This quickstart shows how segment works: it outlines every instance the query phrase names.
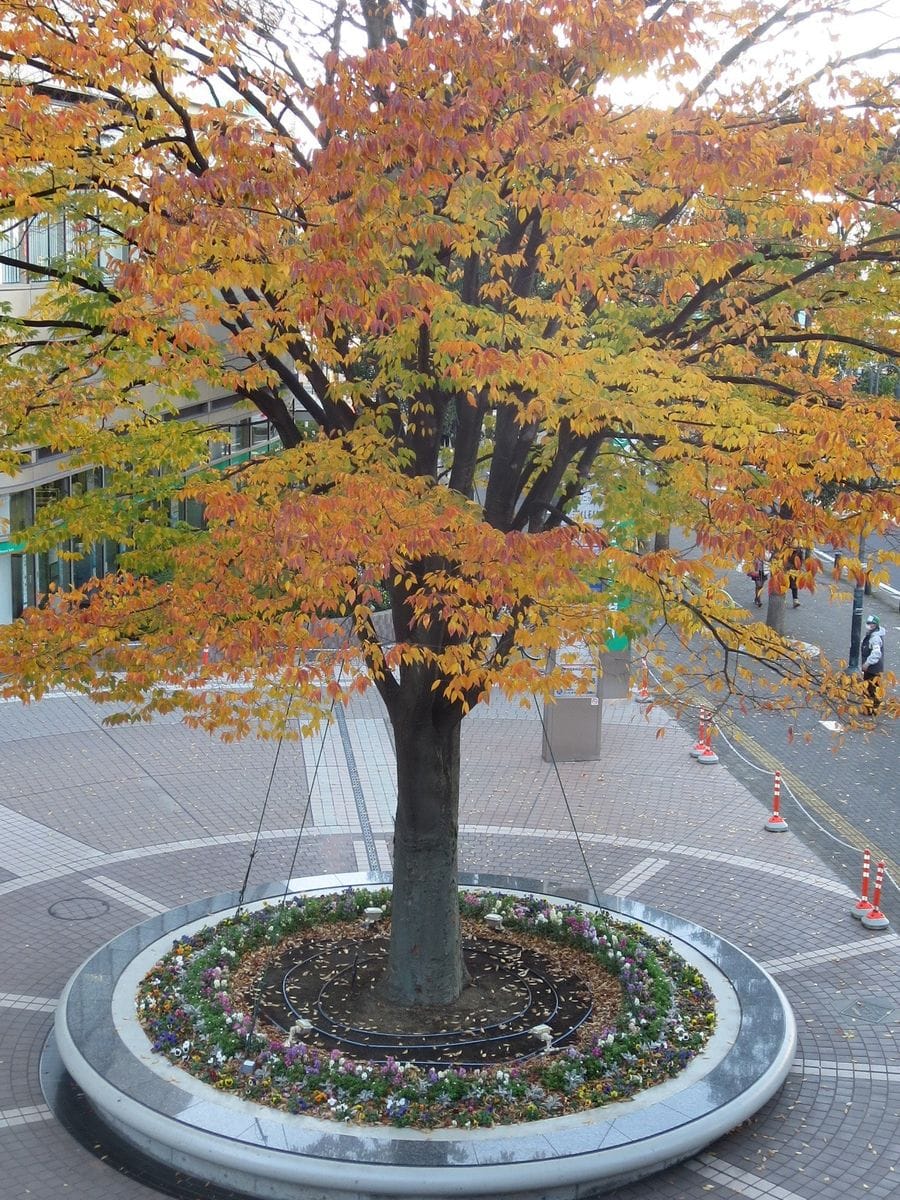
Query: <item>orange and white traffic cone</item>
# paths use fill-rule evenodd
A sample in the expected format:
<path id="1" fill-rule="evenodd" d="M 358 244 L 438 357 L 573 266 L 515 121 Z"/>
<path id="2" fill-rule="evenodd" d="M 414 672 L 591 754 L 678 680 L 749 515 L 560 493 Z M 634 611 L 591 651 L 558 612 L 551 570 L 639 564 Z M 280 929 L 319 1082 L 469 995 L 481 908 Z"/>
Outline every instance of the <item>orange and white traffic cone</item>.
<path id="1" fill-rule="evenodd" d="M 871 910 L 863 914 L 860 919 L 863 926 L 872 929 L 883 929 L 888 927 L 890 923 L 888 919 L 879 909 L 880 904 L 885 866 L 884 862 L 878 862 L 876 871 Z"/>
<path id="2" fill-rule="evenodd" d="M 870 851 L 867 847 L 863 852 L 862 876 L 860 898 L 851 909 L 851 915 L 859 919 L 872 910 L 872 904 L 869 898 L 870 866 L 871 858 Z"/>
<path id="3" fill-rule="evenodd" d="M 774 832 L 778 832 L 787 831 L 788 826 L 781 814 L 780 809 L 781 777 L 781 773 L 777 771 L 774 774 L 772 809 L 772 814 L 766 822 L 764 827 L 767 831 Z"/>
<path id="4" fill-rule="evenodd" d="M 646 657 L 642 661 L 641 680 L 634 697 L 639 704 L 650 704 L 652 699 L 649 687 L 649 675 Z"/>
<path id="5" fill-rule="evenodd" d="M 708 717 L 705 732 L 705 741 L 703 749 L 697 756 L 697 761 L 704 765 L 714 765 L 719 762 L 719 758 L 713 749 L 711 742 L 713 727 L 712 717 Z"/>
<path id="6" fill-rule="evenodd" d="M 706 726 L 708 718 L 707 710 L 701 708 L 699 718 L 699 727 L 697 740 L 691 748 L 689 752 L 693 758 L 698 758 L 703 751 L 706 745 Z"/>

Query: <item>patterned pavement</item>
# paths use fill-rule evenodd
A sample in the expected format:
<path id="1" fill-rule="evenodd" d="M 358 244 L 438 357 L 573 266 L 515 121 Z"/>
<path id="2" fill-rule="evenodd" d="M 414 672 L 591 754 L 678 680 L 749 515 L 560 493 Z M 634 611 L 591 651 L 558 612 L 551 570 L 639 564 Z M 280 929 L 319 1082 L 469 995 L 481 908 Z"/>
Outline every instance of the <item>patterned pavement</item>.
<path id="1" fill-rule="evenodd" d="M 462 869 L 527 875 L 574 886 L 592 879 L 597 888 L 677 912 L 741 946 L 772 972 L 794 1006 L 799 1028 L 798 1056 L 783 1090 L 759 1114 L 693 1160 L 611 1194 L 618 1200 L 735 1200 L 845 1200 L 848 1195 L 884 1200 L 900 1195 L 900 938 L 894 930 L 866 931 L 848 913 L 856 896 L 793 832 L 774 836 L 762 829 L 768 810 L 723 766 L 702 766 L 687 754 L 692 739 L 665 714 L 625 699 L 605 703 L 600 760 L 554 766 L 542 761 L 540 720 L 533 711 L 498 702 L 477 710 L 465 725 L 460 838 Z M 355 702 L 321 739 L 281 746 L 257 740 L 228 745 L 170 719 L 138 728 L 101 726 L 102 711 L 81 698 L 57 695 L 30 707 L 0 704 L 0 1157 L 4 1200 L 150 1200 L 160 1193 L 84 1148 L 57 1123 L 42 1093 L 38 1069 L 55 1002 L 67 978 L 96 947 L 137 921 L 189 899 L 242 885 L 258 826 L 261 832 L 250 881 L 387 866 L 390 860 L 392 775 L 389 734 L 375 695 Z"/>

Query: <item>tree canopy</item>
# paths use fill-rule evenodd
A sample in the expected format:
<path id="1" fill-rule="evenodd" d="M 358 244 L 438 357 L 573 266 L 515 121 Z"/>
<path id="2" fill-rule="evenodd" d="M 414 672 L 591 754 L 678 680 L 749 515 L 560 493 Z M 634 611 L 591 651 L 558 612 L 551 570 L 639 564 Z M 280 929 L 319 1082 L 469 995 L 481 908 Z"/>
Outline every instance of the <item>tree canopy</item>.
<path id="1" fill-rule="evenodd" d="M 376 0 L 292 7 L 216 0 L 10 0 L 0 24 L 0 266 L 40 286 L 0 322 L 2 468 L 14 473 L 34 445 L 65 454 L 64 466 L 103 466 L 107 485 L 48 505 L 17 539 L 30 548 L 108 540 L 121 546 L 121 572 L 28 612 L 0 638 L 6 690 L 30 697 L 59 681 L 123 703 L 134 716 L 177 706 L 208 727 L 244 732 L 252 719 L 282 725 L 286 695 L 310 711 L 373 680 L 392 712 L 413 682 L 452 720 L 499 687 L 510 695 L 553 692 L 561 677 L 545 669 L 548 650 L 581 639 L 601 650 L 619 632 L 650 638 L 663 629 L 716 650 L 720 686 L 741 689 L 735 651 L 769 662 L 800 696 L 852 713 L 862 694 L 841 677 L 812 671 L 804 657 L 729 602 L 720 569 L 767 551 L 778 557 L 796 544 L 849 546 L 898 517 L 898 402 L 854 387 L 861 363 L 897 363 L 898 176 L 896 82 L 882 70 L 887 52 L 799 56 L 796 45 L 826 19 L 804 1 L 690 4 L 661 0 L 512 0 L 427 6 Z M 281 452 L 214 470 L 216 432 L 170 416 L 207 388 L 242 398 L 278 431 Z M 203 529 L 170 522 L 172 502 L 190 498 L 204 508 Z M 672 523 L 693 532 L 694 553 L 652 546 Z M 216 674 L 242 683 L 232 690 L 194 686 Z"/>

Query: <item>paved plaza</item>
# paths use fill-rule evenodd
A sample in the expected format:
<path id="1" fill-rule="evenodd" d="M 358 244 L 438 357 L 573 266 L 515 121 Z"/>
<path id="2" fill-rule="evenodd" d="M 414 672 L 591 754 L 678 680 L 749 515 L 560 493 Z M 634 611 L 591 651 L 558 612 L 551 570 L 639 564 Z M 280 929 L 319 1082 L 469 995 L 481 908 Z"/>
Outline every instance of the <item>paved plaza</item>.
<path id="1" fill-rule="evenodd" d="M 849 915 L 856 895 L 791 832 L 774 835 L 763 829 L 768 812 L 723 765 L 701 766 L 688 753 L 692 737 L 661 711 L 624 699 L 605 704 L 600 761 L 551 765 L 541 759 L 541 725 L 535 711 L 501 703 L 478 709 L 465 723 L 460 842 L 462 869 L 543 878 L 549 885 L 586 886 L 676 912 L 735 943 L 767 968 L 791 1000 L 799 1028 L 798 1055 L 783 1090 L 756 1116 L 695 1159 L 611 1194 L 619 1200 L 688 1200 L 742 1196 L 767 1200 L 883 1200 L 900 1195 L 900 939 L 894 929 L 867 931 Z M 353 705 L 318 739 L 281 744 L 252 740 L 230 745 L 184 727 L 174 718 L 140 726 L 103 727 L 103 711 L 82 698 L 55 695 L 34 706 L 0 704 L 0 1156 L 3 1200 L 151 1200 L 158 1192 L 76 1141 L 56 1120 L 41 1091 L 40 1060 L 61 988 L 80 963 L 100 945 L 134 923 L 191 899 L 241 887 L 259 828 L 249 881 L 390 867 L 393 790 L 390 733 L 373 692 Z"/>

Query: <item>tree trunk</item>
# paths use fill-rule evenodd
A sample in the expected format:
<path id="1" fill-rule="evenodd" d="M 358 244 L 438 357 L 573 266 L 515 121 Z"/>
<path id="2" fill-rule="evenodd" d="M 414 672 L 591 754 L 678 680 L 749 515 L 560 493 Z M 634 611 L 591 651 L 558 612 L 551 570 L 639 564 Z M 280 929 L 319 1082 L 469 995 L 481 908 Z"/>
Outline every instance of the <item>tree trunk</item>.
<path id="1" fill-rule="evenodd" d="M 784 629 L 785 590 L 778 592 L 770 588 L 768 598 L 766 621 L 766 625 L 778 634 L 783 635 Z"/>
<path id="2" fill-rule="evenodd" d="M 462 960 L 458 892 L 458 818 L 461 715 L 458 710 L 434 698 L 428 678 L 409 672 L 393 705 L 389 706 L 396 750 L 398 799 L 394 838 L 392 921 L 386 992 L 389 999 L 403 1006 L 443 1005 L 456 1001 L 467 981 Z"/>

